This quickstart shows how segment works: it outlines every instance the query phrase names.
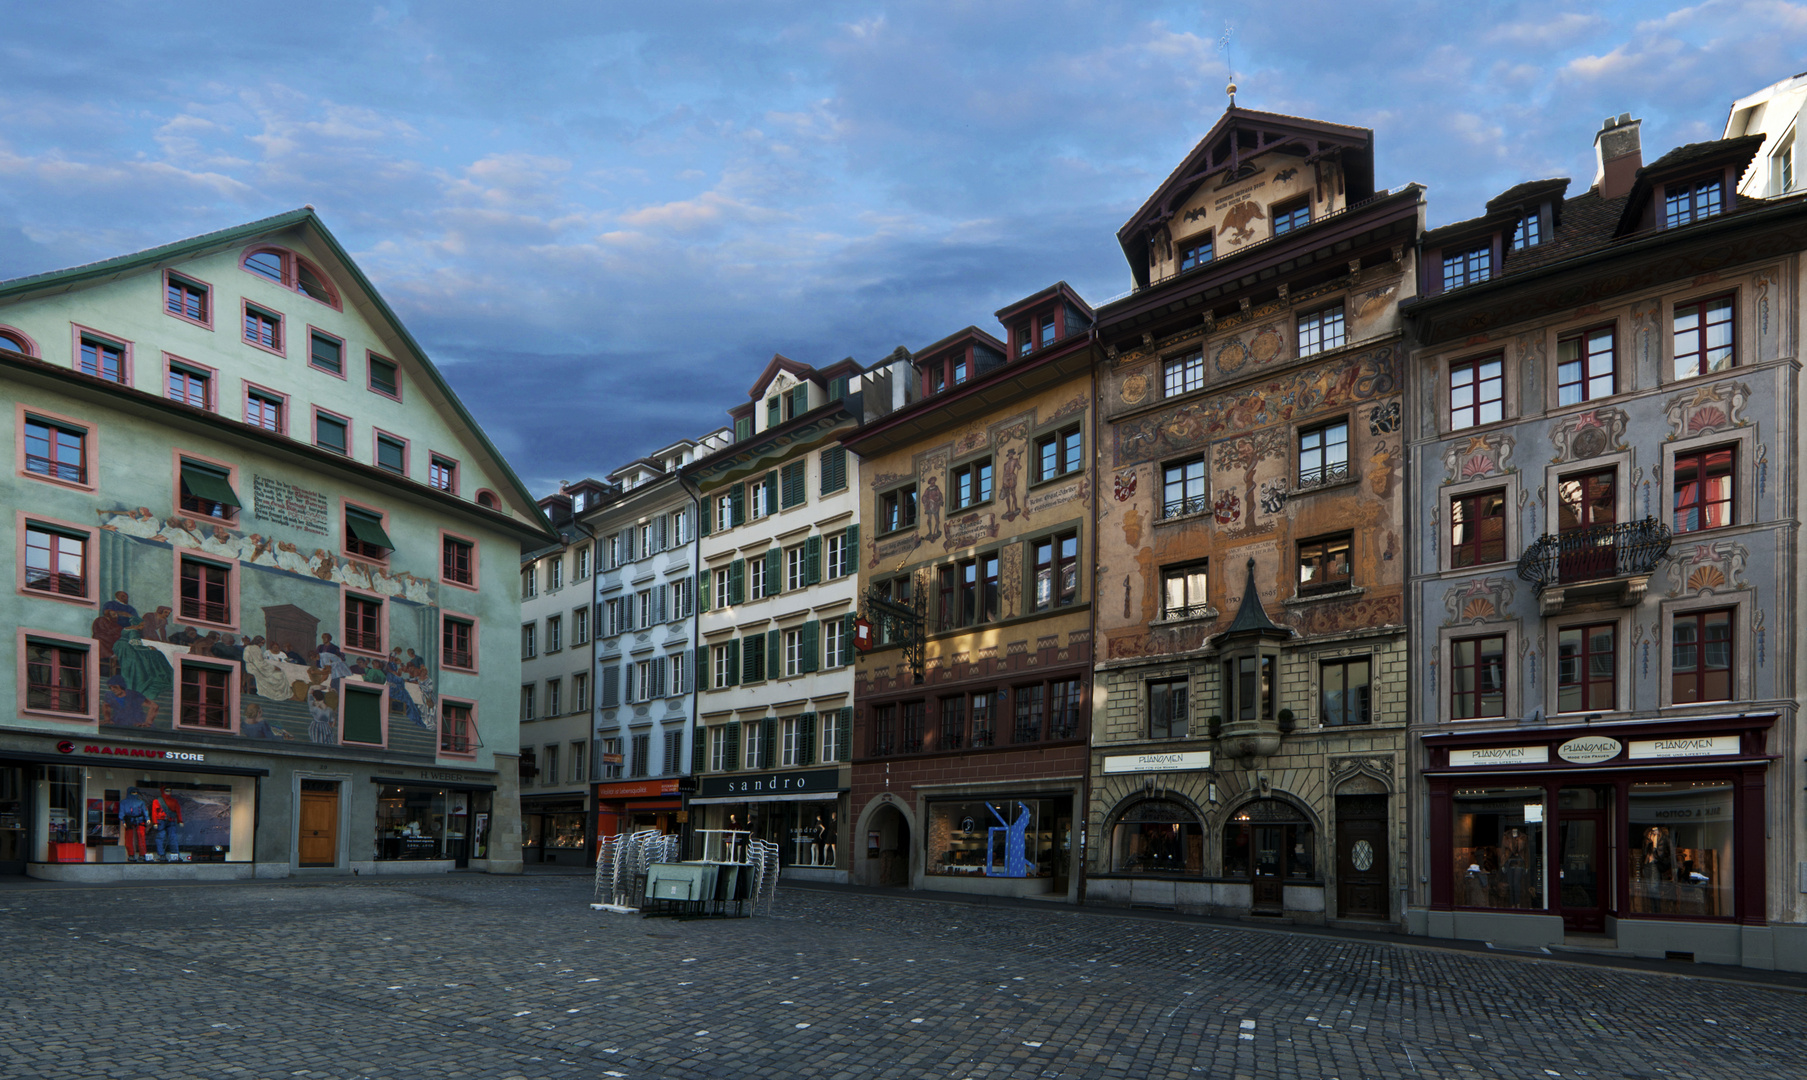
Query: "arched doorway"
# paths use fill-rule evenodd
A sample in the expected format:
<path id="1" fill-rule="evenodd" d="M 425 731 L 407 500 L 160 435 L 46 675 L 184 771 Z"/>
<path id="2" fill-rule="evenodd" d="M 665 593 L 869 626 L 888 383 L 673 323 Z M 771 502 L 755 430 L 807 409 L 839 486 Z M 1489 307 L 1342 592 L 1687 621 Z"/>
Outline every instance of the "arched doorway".
<path id="1" fill-rule="evenodd" d="M 1251 911 L 1277 913 L 1284 910 L 1284 887 L 1288 882 L 1303 883 L 1316 881 L 1313 825 L 1303 811 L 1280 799 L 1255 799 L 1236 810 L 1225 824 L 1223 853 L 1224 877 L 1249 879 L 1251 886 Z"/>
<path id="2" fill-rule="evenodd" d="M 1203 876 L 1203 831 L 1198 812 L 1176 800 L 1165 798 L 1143 798 L 1123 810 L 1111 831 L 1110 871 L 1116 873 L 1141 873 L 1183 875 L 1196 877 Z"/>
<path id="3" fill-rule="evenodd" d="M 899 809 L 888 804 L 879 807 L 871 816 L 868 827 L 867 848 L 868 864 L 877 868 L 872 879 L 876 885 L 892 887 L 908 887 L 910 883 L 910 864 L 911 850 L 909 822 Z"/>
<path id="4" fill-rule="evenodd" d="M 1386 785 L 1372 776 L 1359 775 L 1338 787 L 1335 798 L 1336 825 L 1334 858 L 1337 877 L 1337 911 L 1342 918 L 1386 920 L 1390 914 L 1390 869 L 1388 835 L 1389 795 Z"/>

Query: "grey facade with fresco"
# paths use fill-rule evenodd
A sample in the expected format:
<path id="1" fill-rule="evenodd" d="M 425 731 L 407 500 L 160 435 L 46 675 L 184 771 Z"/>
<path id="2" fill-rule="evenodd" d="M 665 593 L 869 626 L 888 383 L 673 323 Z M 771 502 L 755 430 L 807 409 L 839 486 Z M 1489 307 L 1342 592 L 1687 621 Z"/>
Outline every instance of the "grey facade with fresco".
<path id="1" fill-rule="evenodd" d="M 1801 887 L 1795 626 L 1798 592 L 1796 440 L 1799 252 L 1807 242 L 1807 206 L 1737 196 L 1733 188 L 1760 140 L 1732 139 L 1681 147 L 1645 167 L 1636 122 L 1623 117 L 1600 131 L 1595 185 L 1570 198 L 1567 179 L 1524 183 L 1488 203 L 1486 214 L 1424 235 L 1422 298 L 1403 306 L 1416 341 L 1409 478 L 1413 506 L 1411 612 L 1416 654 L 1412 708 L 1414 805 L 1428 807 L 1415 839 L 1407 925 L 1415 933 L 1545 947 L 1611 947 L 1628 954 L 1791 969 L 1807 968 Z"/>

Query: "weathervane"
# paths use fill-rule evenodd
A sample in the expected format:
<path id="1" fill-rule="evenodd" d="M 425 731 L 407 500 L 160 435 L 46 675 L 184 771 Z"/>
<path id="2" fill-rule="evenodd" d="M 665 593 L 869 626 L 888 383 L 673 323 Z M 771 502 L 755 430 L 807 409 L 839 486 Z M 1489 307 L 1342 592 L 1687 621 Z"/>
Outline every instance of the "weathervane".
<path id="1" fill-rule="evenodd" d="M 1234 80 L 1233 55 L 1231 51 L 1231 44 L 1234 31 L 1233 24 L 1226 22 L 1224 32 L 1218 40 L 1218 49 L 1224 56 L 1228 80 L 1225 91 L 1230 100 L 1230 105 L 1234 108 L 1237 86 Z"/>

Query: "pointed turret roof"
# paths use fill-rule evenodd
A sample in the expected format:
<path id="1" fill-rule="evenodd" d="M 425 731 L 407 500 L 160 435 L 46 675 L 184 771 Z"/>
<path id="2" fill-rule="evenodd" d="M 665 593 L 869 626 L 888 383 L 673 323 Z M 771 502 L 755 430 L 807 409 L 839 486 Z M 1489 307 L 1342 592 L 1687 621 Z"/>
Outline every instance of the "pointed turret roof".
<path id="1" fill-rule="evenodd" d="M 1252 636 L 1275 636 L 1285 638 L 1293 636 L 1293 630 L 1274 623 L 1268 615 L 1259 597 L 1255 577 L 1255 561 L 1252 557 L 1247 560 L 1247 580 L 1238 611 L 1230 626 L 1219 637 L 1220 641 L 1245 635 Z"/>

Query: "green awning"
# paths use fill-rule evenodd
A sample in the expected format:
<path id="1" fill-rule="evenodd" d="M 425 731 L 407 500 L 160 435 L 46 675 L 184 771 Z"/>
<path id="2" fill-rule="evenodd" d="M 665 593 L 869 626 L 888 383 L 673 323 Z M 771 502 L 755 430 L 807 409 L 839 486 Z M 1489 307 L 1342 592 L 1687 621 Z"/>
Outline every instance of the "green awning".
<path id="1" fill-rule="evenodd" d="M 232 488 L 225 474 L 183 461 L 181 465 L 182 482 L 192 496 L 198 499 L 240 509 L 242 505 Z"/>
<path id="2" fill-rule="evenodd" d="M 346 512 L 346 525 L 352 536 L 361 542 L 388 550 L 394 550 L 395 546 L 385 531 L 379 518 L 349 508 Z"/>

